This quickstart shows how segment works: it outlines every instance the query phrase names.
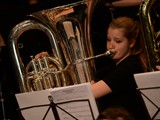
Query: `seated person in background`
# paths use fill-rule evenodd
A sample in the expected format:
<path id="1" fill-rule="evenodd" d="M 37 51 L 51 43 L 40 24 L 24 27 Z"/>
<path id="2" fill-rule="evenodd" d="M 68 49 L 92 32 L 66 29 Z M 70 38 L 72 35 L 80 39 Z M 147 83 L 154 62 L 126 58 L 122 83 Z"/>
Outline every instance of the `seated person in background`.
<path id="1" fill-rule="evenodd" d="M 112 13 L 112 17 L 115 18 L 122 16 L 124 16 L 124 15 L 132 18 L 136 20 L 139 20 L 139 16 L 138 16 L 140 4 L 144 1 L 142 0 L 103 0 L 106 2 L 104 3 L 106 7 L 110 8 L 110 9 Z"/>
<path id="2" fill-rule="evenodd" d="M 120 107 L 113 107 L 106 109 L 106 110 L 99 114 L 99 115 L 97 119 L 98 120 L 135 120 L 131 114 L 125 109 Z"/>
<path id="3" fill-rule="evenodd" d="M 105 3 L 105 6 L 107 6 L 107 7 L 130 7 L 130 6 L 137 6 L 141 4 L 143 0 L 115 0 L 116 1 L 108 0 L 108 1 L 106 0 L 107 3 Z M 109 1 L 109 2 L 108 1 Z M 111 2 L 110 2 L 111 1 Z"/>
<path id="4" fill-rule="evenodd" d="M 107 42 L 106 44 L 107 50 L 114 50 L 115 52 L 116 53 L 111 56 L 112 64 L 109 65 L 111 66 L 105 66 L 107 67 L 97 72 L 97 79 L 92 81 L 91 82 L 91 88 L 93 92 L 93 94 L 97 101 L 98 106 L 100 113 L 104 111 L 106 109 L 112 107 L 122 107 L 126 109 L 136 120 L 150 120 L 147 109 L 146 108 L 143 100 L 140 94 L 136 89 L 137 87 L 133 74 L 147 71 L 145 55 L 144 48 L 144 43 L 143 38 L 141 32 L 141 28 L 139 23 L 131 18 L 127 17 L 118 17 L 120 18 L 113 19 L 113 20 L 109 25 L 107 32 Z M 44 52 L 39 54 L 34 57 L 38 58 L 42 56 L 48 55 L 48 54 Z"/>

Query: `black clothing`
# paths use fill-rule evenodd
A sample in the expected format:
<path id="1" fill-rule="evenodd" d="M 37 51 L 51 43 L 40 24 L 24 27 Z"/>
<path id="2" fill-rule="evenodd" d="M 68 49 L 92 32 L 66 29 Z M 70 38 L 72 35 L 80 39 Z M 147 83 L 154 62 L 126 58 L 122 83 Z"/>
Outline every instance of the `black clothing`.
<path id="1" fill-rule="evenodd" d="M 104 110 L 109 107 L 115 107 L 119 106 L 123 107 L 129 111 L 134 117 L 137 120 L 149 120 L 148 117 L 148 113 L 145 107 L 144 103 L 138 90 L 136 90 L 137 86 L 135 81 L 134 78 L 133 74 L 143 72 L 143 70 L 139 61 L 139 60 L 138 56 L 133 55 L 128 57 L 120 63 L 117 66 L 113 64 L 112 67 L 103 69 L 98 75 L 99 79 L 104 80 L 107 85 L 112 89 L 112 93 L 103 97 L 98 100 L 98 104 L 100 109 L 100 112 Z"/>

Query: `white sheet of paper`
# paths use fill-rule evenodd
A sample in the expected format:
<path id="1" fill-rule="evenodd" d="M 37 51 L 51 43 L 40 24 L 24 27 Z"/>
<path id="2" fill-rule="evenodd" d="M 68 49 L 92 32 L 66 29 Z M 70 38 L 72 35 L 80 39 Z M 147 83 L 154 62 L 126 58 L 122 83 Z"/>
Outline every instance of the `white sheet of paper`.
<path id="1" fill-rule="evenodd" d="M 95 97 L 94 99 L 93 94 L 91 90 L 90 83 L 82 83 L 84 84 L 75 85 L 71 86 L 63 87 L 63 89 L 57 88 L 52 91 L 51 94 L 54 100 L 54 103 L 56 103 L 59 105 L 58 106 L 62 108 L 69 113 L 79 120 L 95 120 L 98 116 L 99 114 L 96 102 L 95 101 Z M 63 111 L 63 110 L 57 108 L 59 115 L 61 120 L 74 120 L 74 118 L 73 118 L 64 112 Z M 71 102 L 63 104 L 58 104 L 58 103 L 61 103 L 66 102 L 69 101 L 74 101 L 72 102 Z M 91 109 L 90 107 L 91 104 Z M 93 117 L 92 115 L 93 112 Z"/>
<path id="2" fill-rule="evenodd" d="M 138 88 L 143 88 L 156 87 L 160 87 L 160 71 L 155 71 L 153 72 L 148 72 L 142 73 L 134 74 L 135 79 L 138 86 Z"/>
<path id="3" fill-rule="evenodd" d="M 50 91 L 52 91 L 52 89 L 46 89 L 46 90 L 31 92 L 16 94 L 16 98 L 18 102 L 20 108 L 22 108 L 38 105 L 45 105 L 50 104 L 49 100 L 48 99 L 49 94 L 50 96 Z M 46 106 L 44 107 L 36 107 L 28 109 L 22 110 L 21 111 L 22 114 L 25 119 L 26 120 L 42 120 L 49 107 L 50 106 Z M 45 120 L 54 120 L 54 116 L 53 115 L 52 110 L 51 108 L 47 115 Z"/>
<path id="4" fill-rule="evenodd" d="M 151 117 L 152 118 L 158 110 L 159 107 L 160 109 L 160 71 L 155 71 L 153 72 L 149 72 L 134 74 L 134 75 L 138 88 L 143 95 L 142 96 L 147 108 L 149 113 Z M 156 115 L 155 119 L 160 119 L 160 112 Z M 149 97 L 149 101 L 148 99 Z"/>
<path id="5" fill-rule="evenodd" d="M 81 84 L 63 87 L 58 87 L 56 88 L 39 91 L 24 93 L 16 94 L 16 97 L 20 108 L 23 108 L 36 105 L 43 105 L 50 104 L 50 103 L 47 96 L 52 95 L 53 99 L 53 102 L 63 109 L 64 110 L 62 110 L 57 107 L 56 106 L 60 119 L 61 120 L 76 120 L 72 117 L 73 115 L 76 118 L 79 120 L 95 120 L 98 116 L 99 114 L 96 102 L 94 97 L 93 96 L 90 86 L 90 83 L 83 83 Z M 22 110 L 21 112 L 25 120 L 42 120 L 49 106 L 45 106 L 47 107 L 38 107 Z M 49 112 L 47 115 L 45 120 L 55 120 L 52 110 L 51 108 Z M 72 115 L 71 116 L 66 113 L 65 111 Z M 67 102 L 66 103 L 60 104 L 58 104 L 63 102 Z"/>

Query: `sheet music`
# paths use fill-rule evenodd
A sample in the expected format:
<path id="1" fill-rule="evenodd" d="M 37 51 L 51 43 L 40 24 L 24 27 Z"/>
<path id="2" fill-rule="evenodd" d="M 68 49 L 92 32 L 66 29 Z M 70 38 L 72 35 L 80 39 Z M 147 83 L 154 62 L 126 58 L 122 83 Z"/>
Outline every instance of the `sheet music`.
<path id="1" fill-rule="evenodd" d="M 69 103 L 62 105 L 59 106 L 62 108 L 75 117 L 75 118 L 74 118 L 63 111 L 59 109 L 58 112 L 60 116 L 60 119 L 63 120 L 75 120 L 76 117 L 76 119 L 81 120 L 95 120 L 92 116 L 91 111 L 88 105 L 88 103 L 78 102 L 74 103 Z"/>
<path id="2" fill-rule="evenodd" d="M 49 94 L 50 96 L 50 91 L 52 91 L 52 89 L 47 89 L 45 90 L 37 91 L 33 92 L 29 92 L 25 93 L 16 94 L 16 98 L 20 108 L 22 108 L 38 105 L 43 105 L 50 104 L 50 103 L 48 99 Z M 42 120 L 46 112 L 49 107 L 50 106 L 46 106 L 44 107 L 36 107 L 24 110 L 21 111 L 22 114 L 25 119 L 26 120 Z M 47 115 L 45 120 L 54 120 L 54 117 L 51 109 Z"/>
<path id="3" fill-rule="evenodd" d="M 152 71 L 154 72 L 150 72 L 140 73 L 134 74 L 135 79 L 138 86 L 138 88 L 142 88 L 155 87 L 160 87 L 160 71 Z"/>
<path id="4" fill-rule="evenodd" d="M 138 89 L 141 93 L 143 99 L 147 108 L 151 118 L 156 117 L 152 120 L 156 120 L 160 119 L 160 112 L 158 112 L 160 108 L 160 93 L 159 95 L 160 91 L 160 71 L 152 71 L 154 72 L 149 72 L 134 74 L 135 79 L 138 87 Z"/>
<path id="5" fill-rule="evenodd" d="M 90 83 L 84 83 L 82 84 L 76 85 L 65 87 L 63 87 L 63 89 L 58 88 L 51 92 L 52 97 L 53 95 L 54 103 L 58 104 L 58 107 L 59 106 L 80 120 L 93 120 L 97 118 L 99 113 L 97 107 L 95 100 L 95 98 L 94 98 L 90 87 Z M 66 114 L 66 113 L 59 109 L 57 109 L 60 117 L 63 120 L 75 120 L 70 116 Z M 68 101 L 74 101 L 72 102 L 63 104 L 59 104 L 58 103 L 68 102 L 66 101 Z M 94 118 L 93 119 L 92 112 L 93 111 Z M 91 108 L 90 109 L 89 104 L 91 104 Z M 81 101 L 78 101 L 79 100 Z"/>
<path id="6" fill-rule="evenodd" d="M 58 87 L 56 88 L 43 90 L 39 91 L 24 93 L 16 94 L 16 97 L 20 108 L 23 108 L 36 105 L 45 105 L 50 104 L 50 101 L 48 100 L 48 96 L 52 95 L 53 99 L 53 102 L 63 109 L 64 110 L 62 110 L 57 107 L 56 106 L 60 119 L 61 120 L 76 120 L 72 117 L 73 115 L 76 118 L 79 120 L 95 120 L 98 116 L 99 114 L 96 102 L 95 103 L 95 98 L 94 98 L 90 87 L 90 83 L 83 83 L 81 84 L 63 87 Z M 21 112 L 25 120 L 42 120 L 49 106 L 44 106 L 46 107 L 38 107 L 22 110 Z M 55 120 L 52 110 L 51 108 L 45 119 L 46 120 Z M 72 115 L 72 116 L 71 116 L 66 113 L 65 111 Z"/>

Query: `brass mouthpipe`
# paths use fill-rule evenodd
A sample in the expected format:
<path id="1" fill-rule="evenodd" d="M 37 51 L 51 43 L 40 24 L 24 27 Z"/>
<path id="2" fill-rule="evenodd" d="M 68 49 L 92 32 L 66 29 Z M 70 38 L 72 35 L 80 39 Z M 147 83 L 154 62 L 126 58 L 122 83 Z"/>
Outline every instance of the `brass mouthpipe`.
<path id="1" fill-rule="evenodd" d="M 95 56 L 89 57 L 84 59 L 84 61 L 91 60 L 92 59 L 101 57 L 106 56 L 113 56 L 111 55 L 115 54 L 116 51 L 114 50 L 107 50 L 106 52 Z"/>
<path id="2" fill-rule="evenodd" d="M 108 57 L 113 55 L 117 52 L 114 50 L 107 50 L 106 52 L 98 55 L 86 58 L 77 60 L 77 61 L 71 64 L 67 65 L 64 69 L 57 71 L 53 73 L 54 72 L 49 72 L 47 73 L 54 74 L 59 74 L 65 71 L 70 67 L 77 64 L 87 61 L 93 59 L 105 56 L 107 56 Z"/>

